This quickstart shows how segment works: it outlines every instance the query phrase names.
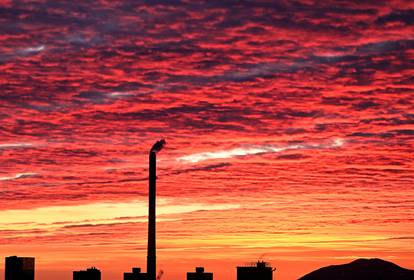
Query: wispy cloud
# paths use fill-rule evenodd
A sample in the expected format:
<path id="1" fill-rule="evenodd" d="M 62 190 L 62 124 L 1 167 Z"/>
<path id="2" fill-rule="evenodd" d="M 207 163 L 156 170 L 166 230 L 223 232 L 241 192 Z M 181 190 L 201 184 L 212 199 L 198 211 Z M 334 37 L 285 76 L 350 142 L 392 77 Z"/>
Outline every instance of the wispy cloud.
<path id="1" fill-rule="evenodd" d="M 20 57 L 24 57 L 28 56 L 35 55 L 46 50 L 46 46 L 44 45 L 38 45 L 38 46 L 16 49 L 4 51 L 2 52 L 0 49 L 0 62 L 7 62 Z"/>
<path id="2" fill-rule="evenodd" d="M 327 144 L 323 143 L 319 143 L 295 144 L 283 146 L 269 145 L 258 145 L 241 147 L 228 150 L 222 150 L 218 151 L 197 153 L 184 156 L 178 158 L 177 161 L 188 163 L 195 163 L 207 160 L 216 159 L 224 159 L 242 156 L 261 154 L 278 153 L 286 150 L 305 149 L 320 149 L 335 148 L 340 147 L 345 143 L 344 139 L 336 138 Z"/>
<path id="3" fill-rule="evenodd" d="M 4 144 L 0 144 L 0 150 L 7 149 L 26 148 L 35 146 L 34 144 L 30 143 L 6 143 Z"/>
<path id="4" fill-rule="evenodd" d="M 28 172 L 30 173 L 19 173 L 15 175 L 12 176 L 0 177 L 0 181 L 5 181 L 21 179 L 31 177 L 33 177 L 39 174 L 35 173 L 32 173 Z"/>
<path id="5" fill-rule="evenodd" d="M 108 93 L 108 96 L 116 98 L 119 97 L 124 97 L 134 95 L 134 92 L 126 92 L 114 91 L 116 92 L 112 92 Z"/>
<path id="6" fill-rule="evenodd" d="M 38 53 L 43 51 L 47 48 L 46 47 L 45 45 L 41 45 L 33 47 L 28 47 L 23 49 L 19 51 L 18 50 L 18 54 L 22 54 L 24 55 Z"/>

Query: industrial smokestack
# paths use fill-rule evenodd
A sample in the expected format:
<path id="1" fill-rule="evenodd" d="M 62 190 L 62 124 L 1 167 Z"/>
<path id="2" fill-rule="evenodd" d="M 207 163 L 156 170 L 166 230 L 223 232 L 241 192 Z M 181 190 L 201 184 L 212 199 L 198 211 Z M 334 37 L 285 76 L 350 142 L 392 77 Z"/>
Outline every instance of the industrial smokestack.
<path id="1" fill-rule="evenodd" d="M 166 143 L 167 142 L 163 139 L 162 139 L 158 141 L 153 145 L 153 146 L 150 151 L 150 153 L 154 152 L 156 153 L 160 151 Z"/>
<path id="2" fill-rule="evenodd" d="M 149 156 L 149 205 L 148 228 L 148 237 L 147 260 L 147 272 L 148 280 L 156 280 L 156 155 L 163 147 L 166 143 L 165 139 L 161 139 L 154 144 L 150 151 Z"/>

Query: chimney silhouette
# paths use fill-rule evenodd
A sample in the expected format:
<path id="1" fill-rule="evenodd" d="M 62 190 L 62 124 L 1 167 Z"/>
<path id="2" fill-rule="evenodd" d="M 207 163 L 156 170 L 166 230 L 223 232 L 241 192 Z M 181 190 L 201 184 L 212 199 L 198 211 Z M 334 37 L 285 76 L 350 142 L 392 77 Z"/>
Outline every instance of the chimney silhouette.
<path id="1" fill-rule="evenodd" d="M 148 227 L 148 237 L 147 260 L 147 274 L 148 280 L 156 280 L 156 154 L 162 149 L 166 142 L 163 138 L 154 144 L 150 151 L 149 156 L 149 204 Z"/>

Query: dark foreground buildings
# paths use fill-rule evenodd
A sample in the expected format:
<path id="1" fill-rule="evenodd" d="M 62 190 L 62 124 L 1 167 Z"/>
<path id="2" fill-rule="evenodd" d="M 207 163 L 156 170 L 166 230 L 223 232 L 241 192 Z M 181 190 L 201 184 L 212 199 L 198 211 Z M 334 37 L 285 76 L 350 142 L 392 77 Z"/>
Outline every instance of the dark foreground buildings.
<path id="1" fill-rule="evenodd" d="M 92 267 L 85 270 L 77 271 L 73 271 L 73 280 L 101 280 L 101 274 L 100 270 L 94 267 Z"/>
<path id="2" fill-rule="evenodd" d="M 272 280 L 273 278 L 273 272 L 275 269 L 271 267 L 268 263 L 262 261 L 258 261 L 258 262 L 250 265 L 244 266 L 238 266 L 237 269 L 237 280 Z"/>
<path id="3" fill-rule="evenodd" d="M 126 272 L 125 271 L 123 280 L 148 280 L 147 273 L 145 273 L 141 272 L 141 268 L 137 267 L 138 268 L 132 268 L 132 272 Z"/>
<path id="4" fill-rule="evenodd" d="M 213 273 L 205 272 L 204 271 L 204 267 L 196 267 L 196 271 L 194 272 L 187 272 L 187 280 L 213 280 Z"/>
<path id="5" fill-rule="evenodd" d="M 35 258 L 31 257 L 23 257 L 11 256 L 5 258 L 5 280 L 34 280 L 35 270 Z"/>

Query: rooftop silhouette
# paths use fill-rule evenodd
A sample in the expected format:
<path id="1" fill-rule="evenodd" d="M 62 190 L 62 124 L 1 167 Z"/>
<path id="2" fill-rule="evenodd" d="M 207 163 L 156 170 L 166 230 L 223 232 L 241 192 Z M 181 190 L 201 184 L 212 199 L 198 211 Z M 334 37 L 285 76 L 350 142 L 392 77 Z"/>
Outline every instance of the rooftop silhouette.
<path id="1" fill-rule="evenodd" d="M 73 280 L 101 280 L 101 274 L 100 270 L 94 267 L 92 267 L 85 270 L 77 271 L 73 271 Z"/>
<path id="2" fill-rule="evenodd" d="M 213 280 L 213 273 L 208 272 L 204 272 L 204 267 L 196 267 L 195 272 L 187 272 L 187 280 Z"/>
<path id="3" fill-rule="evenodd" d="M 135 268 L 132 268 L 132 272 L 124 272 L 123 280 L 147 280 L 147 273 L 145 273 L 141 272 L 141 268 L 137 267 L 133 267 Z"/>
<path id="4" fill-rule="evenodd" d="M 258 261 L 258 262 L 243 266 L 238 266 L 237 269 L 237 280 L 273 280 L 273 272 L 275 269 L 270 266 L 270 264 L 263 261 Z"/>
<path id="5" fill-rule="evenodd" d="M 11 256 L 5 258 L 5 280 L 34 280 L 35 272 L 35 258 L 31 257 L 23 257 Z"/>

